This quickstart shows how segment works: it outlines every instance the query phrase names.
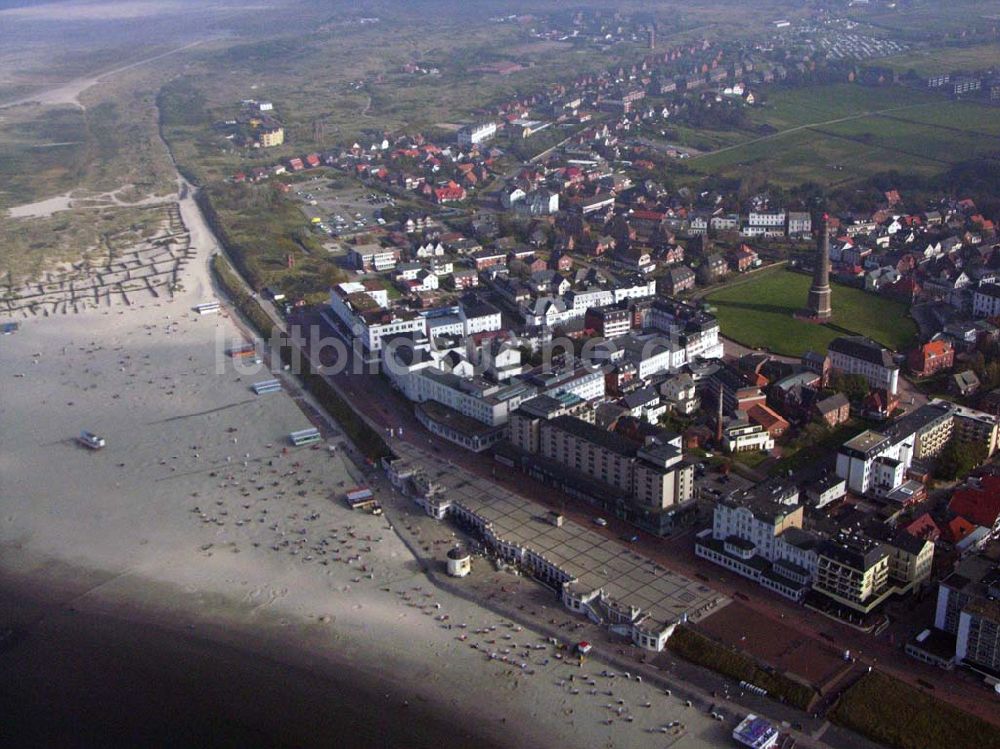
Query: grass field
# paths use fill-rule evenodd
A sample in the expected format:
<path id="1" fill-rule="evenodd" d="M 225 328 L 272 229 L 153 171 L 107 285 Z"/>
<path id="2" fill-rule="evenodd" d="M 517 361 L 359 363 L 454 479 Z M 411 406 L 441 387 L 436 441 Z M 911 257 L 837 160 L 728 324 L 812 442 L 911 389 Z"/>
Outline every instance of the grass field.
<path id="1" fill-rule="evenodd" d="M 974 71 L 995 68 L 1000 57 L 1000 42 L 962 46 L 954 46 L 935 49 L 914 51 L 904 55 L 888 57 L 879 61 L 879 65 L 884 65 L 904 73 L 911 69 L 924 76 L 941 73 L 949 73 L 961 70 Z"/>
<path id="2" fill-rule="evenodd" d="M 833 285 L 832 302 L 835 317 L 830 325 L 819 325 L 795 319 L 794 312 L 804 309 L 811 280 L 809 276 L 786 270 L 780 270 L 760 275 L 748 281 L 725 288 L 708 296 L 707 300 L 716 310 L 722 334 L 747 346 L 765 348 L 775 353 L 797 356 L 808 350 L 824 351 L 832 338 L 850 333 L 867 335 L 895 350 L 905 349 L 914 339 L 917 325 L 908 318 L 906 305 L 842 285 Z"/>
<path id="3" fill-rule="evenodd" d="M 971 102 L 955 102 L 934 93 L 900 87 L 869 88 L 850 84 L 835 85 L 772 91 L 765 106 L 751 112 L 751 120 L 758 126 L 768 125 L 779 132 L 768 135 L 745 133 L 742 143 L 720 145 L 720 150 L 690 159 L 686 165 L 697 174 L 738 178 L 753 173 L 766 173 L 769 181 L 789 187 L 809 180 L 833 187 L 892 170 L 928 176 L 945 170 L 952 165 L 1000 150 L 1000 124 L 994 108 Z"/>

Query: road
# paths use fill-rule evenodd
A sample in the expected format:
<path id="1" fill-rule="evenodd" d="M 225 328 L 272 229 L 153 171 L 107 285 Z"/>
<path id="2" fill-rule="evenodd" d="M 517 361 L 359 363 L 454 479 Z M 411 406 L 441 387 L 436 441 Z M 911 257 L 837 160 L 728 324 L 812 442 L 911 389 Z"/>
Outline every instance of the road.
<path id="1" fill-rule="evenodd" d="M 75 79 L 57 87 L 38 92 L 8 102 L 0 103 L 0 109 L 27 104 L 54 105 L 66 104 L 85 109 L 79 101 L 79 97 L 84 91 L 105 79 L 149 63 L 154 62 L 205 43 L 206 40 L 199 40 L 167 51 L 99 74 L 95 76 Z"/>

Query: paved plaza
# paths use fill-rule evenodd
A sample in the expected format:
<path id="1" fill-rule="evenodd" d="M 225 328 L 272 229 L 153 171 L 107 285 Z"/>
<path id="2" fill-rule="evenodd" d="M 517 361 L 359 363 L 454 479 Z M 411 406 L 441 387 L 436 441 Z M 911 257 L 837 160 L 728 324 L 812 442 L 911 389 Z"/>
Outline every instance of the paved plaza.
<path id="1" fill-rule="evenodd" d="M 495 483 L 461 470 L 445 459 L 429 456 L 408 446 L 399 445 L 398 449 L 410 460 L 423 466 L 429 477 L 443 488 L 446 496 L 491 522 L 495 533 L 505 541 L 532 549 L 576 578 L 585 589 L 602 588 L 607 595 L 623 604 L 639 607 L 658 621 L 674 621 L 686 613 L 691 621 L 696 621 L 718 610 L 728 600 L 701 583 L 671 571 L 633 551 L 627 544 L 608 538 L 571 520 L 558 527 L 548 522 L 548 508 L 513 493 Z"/>

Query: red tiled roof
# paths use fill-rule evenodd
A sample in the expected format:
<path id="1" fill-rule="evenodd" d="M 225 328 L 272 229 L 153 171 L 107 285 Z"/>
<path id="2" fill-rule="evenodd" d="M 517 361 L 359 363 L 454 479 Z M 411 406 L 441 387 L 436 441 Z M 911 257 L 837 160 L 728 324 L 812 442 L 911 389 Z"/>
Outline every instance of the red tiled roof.
<path id="1" fill-rule="evenodd" d="M 921 348 L 925 356 L 941 356 L 947 353 L 951 348 L 950 344 L 942 340 L 928 342 Z"/>
<path id="2" fill-rule="evenodd" d="M 974 525 L 964 518 L 960 516 L 956 516 L 942 528 L 942 534 L 950 543 L 958 543 L 970 534 L 975 529 Z"/>
<path id="3" fill-rule="evenodd" d="M 905 527 L 904 531 L 917 538 L 932 540 L 940 535 L 940 529 L 928 512 L 924 513 L 911 523 Z"/>
<path id="4" fill-rule="evenodd" d="M 747 414 L 750 420 L 758 424 L 770 433 L 773 430 L 785 430 L 789 427 L 789 423 L 777 413 L 765 405 L 755 404 L 748 409 Z"/>
<path id="5" fill-rule="evenodd" d="M 981 526 L 992 528 L 1000 515 L 1000 476 L 985 476 L 981 481 L 980 488 L 968 487 L 956 490 L 949 503 L 949 509 L 961 516 Z"/>

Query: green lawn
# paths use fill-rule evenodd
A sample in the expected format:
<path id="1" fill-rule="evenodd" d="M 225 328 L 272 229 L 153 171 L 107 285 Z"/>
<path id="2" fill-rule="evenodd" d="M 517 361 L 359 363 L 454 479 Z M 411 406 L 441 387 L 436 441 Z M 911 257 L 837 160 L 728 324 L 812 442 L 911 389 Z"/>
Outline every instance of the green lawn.
<path id="1" fill-rule="evenodd" d="M 707 296 L 707 301 L 715 308 L 722 334 L 747 346 L 765 348 L 775 353 L 797 356 L 808 350 L 824 351 L 832 338 L 850 333 L 866 335 L 896 350 L 904 349 L 913 342 L 916 331 L 916 324 L 907 317 L 907 305 L 834 283 L 832 298 L 834 318 L 831 324 L 819 325 L 796 319 L 793 313 L 804 308 L 811 281 L 809 276 L 784 269 L 761 275 L 747 282 L 724 288 Z"/>
<path id="2" fill-rule="evenodd" d="M 754 123 L 771 125 L 778 130 L 881 110 L 924 103 L 934 100 L 944 101 L 940 95 L 931 92 L 915 91 L 901 87 L 868 87 L 855 84 L 844 83 L 809 87 L 776 89 L 768 91 L 766 99 L 762 105 L 751 110 L 750 117 Z"/>
<path id="3" fill-rule="evenodd" d="M 762 135 L 759 131 L 743 133 L 742 144 L 715 140 L 720 150 L 692 158 L 685 164 L 697 174 L 741 178 L 754 173 L 766 173 L 769 181 L 791 188 L 808 180 L 833 187 L 892 170 L 927 176 L 942 172 L 957 162 L 971 160 L 1000 150 L 1000 125 L 995 108 L 972 102 L 954 102 L 937 93 L 896 86 L 873 88 L 850 84 L 772 90 L 765 105 L 749 113 L 754 125 L 773 127 L 777 132 Z"/>
<path id="4" fill-rule="evenodd" d="M 912 69 L 921 75 L 925 76 L 962 70 L 973 71 L 994 68 L 1000 58 L 1000 43 L 985 43 L 966 46 L 956 46 L 925 50 L 918 50 L 902 55 L 884 58 L 878 61 L 879 65 L 887 66 L 904 73 Z"/>

